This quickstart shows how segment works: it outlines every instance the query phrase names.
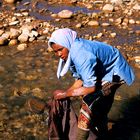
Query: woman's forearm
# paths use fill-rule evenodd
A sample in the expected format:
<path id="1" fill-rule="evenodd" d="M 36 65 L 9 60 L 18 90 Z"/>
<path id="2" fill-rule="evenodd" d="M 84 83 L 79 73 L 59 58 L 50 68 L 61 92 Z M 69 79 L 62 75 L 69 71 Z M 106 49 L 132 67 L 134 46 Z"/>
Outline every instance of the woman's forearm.
<path id="1" fill-rule="evenodd" d="M 85 95 L 95 92 L 95 87 L 80 87 L 78 88 L 66 91 L 66 96 L 68 97 L 72 97 Z"/>
<path id="2" fill-rule="evenodd" d="M 83 81 L 79 79 L 77 80 L 76 80 L 72 86 L 67 90 L 67 92 L 78 88 L 82 87 L 83 83 Z"/>

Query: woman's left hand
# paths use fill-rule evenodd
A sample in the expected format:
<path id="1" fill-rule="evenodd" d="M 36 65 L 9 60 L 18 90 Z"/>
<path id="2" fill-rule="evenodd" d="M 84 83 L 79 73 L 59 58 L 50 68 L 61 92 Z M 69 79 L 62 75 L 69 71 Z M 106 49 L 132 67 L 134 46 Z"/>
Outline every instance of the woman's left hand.
<path id="1" fill-rule="evenodd" d="M 63 99 L 67 97 L 66 94 L 67 93 L 62 90 L 56 90 L 54 93 L 54 99 L 58 100 Z"/>

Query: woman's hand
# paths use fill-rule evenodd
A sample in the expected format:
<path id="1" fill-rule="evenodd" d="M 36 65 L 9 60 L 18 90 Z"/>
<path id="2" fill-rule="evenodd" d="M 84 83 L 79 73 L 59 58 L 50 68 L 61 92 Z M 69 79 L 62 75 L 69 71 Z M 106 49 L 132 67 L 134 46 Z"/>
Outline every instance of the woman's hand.
<path id="1" fill-rule="evenodd" d="M 66 94 L 67 93 L 63 90 L 56 90 L 55 92 L 54 90 L 53 96 L 54 94 L 54 99 L 58 100 L 63 99 L 67 97 Z"/>

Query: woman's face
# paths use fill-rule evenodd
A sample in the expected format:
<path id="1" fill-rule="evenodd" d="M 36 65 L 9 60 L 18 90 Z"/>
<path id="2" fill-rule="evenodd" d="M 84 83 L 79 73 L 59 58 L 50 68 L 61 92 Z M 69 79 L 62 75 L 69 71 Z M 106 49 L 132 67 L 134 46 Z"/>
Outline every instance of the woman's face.
<path id="1" fill-rule="evenodd" d="M 68 55 L 69 51 L 68 49 L 58 44 L 53 43 L 52 45 L 51 43 L 51 46 L 54 52 L 55 52 L 55 56 L 56 55 L 62 59 L 65 60 L 67 60 Z"/>

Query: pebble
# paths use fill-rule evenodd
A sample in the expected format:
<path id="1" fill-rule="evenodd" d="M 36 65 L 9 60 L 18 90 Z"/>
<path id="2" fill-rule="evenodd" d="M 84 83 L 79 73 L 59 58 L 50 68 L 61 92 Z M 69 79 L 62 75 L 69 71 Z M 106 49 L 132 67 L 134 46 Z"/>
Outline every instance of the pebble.
<path id="1" fill-rule="evenodd" d="M 134 19 L 130 19 L 129 22 L 129 24 L 135 24 L 135 20 Z"/>
<path id="2" fill-rule="evenodd" d="M 110 26 L 110 23 L 102 23 L 101 25 L 104 27 Z"/>
<path id="3" fill-rule="evenodd" d="M 90 26 L 99 26 L 99 22 L 97 21 L 89 21 L 88 24 Z"/>
<path id="4" fill-rule="evenodd" d="M 18 44 L 18 40 L 17 39 L 13 39 L 9 41 L 8 45 L 10 46 L 14 46 Z"/>
<path id="5" fill-rule="evenodd" d="M 77 23 L 75 27 L 77 28 L 81 28 L 82 26 L 81 22 L 80 24 L 79 22 L 78 25 Z"/>
<path id="6" fill-rule="evenodd" d="M 27 49 L 27 44 L 19 44 L 17 48 L 17 50 L 21 51 L 25 50 L 26 47 Z"/>
<path id="7" fill-rule="evenodd" d="M 63 10 L 59 12 L 58 15 L 60 18 L 65 18 L 63 19 L 67 18 L 65 19 L 70 18 L 71 18 L 73 14 L 73 12 L 69 10 Z"/>
<path id="8" fill-rule="evenodd" d="M 12 21 L 14 22 L 10 22 L 9 25 L 11 26 L 16 25 L 20 23 L 19 21 Z"/>
<path id="9" fill-rule="evenodd" d="M 106 12 L 112 12 L 114 9 L 113 5 L 109 4 L 105 4 L 102 10 Z"/>
<path id="10" fill-rule="evenodd" d="M 109 35 L 113 38 L 116 37 L 117 34 L 116 33 L 112 33 Z"/>

